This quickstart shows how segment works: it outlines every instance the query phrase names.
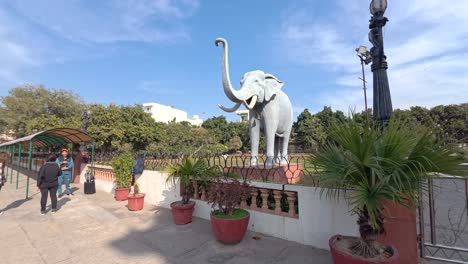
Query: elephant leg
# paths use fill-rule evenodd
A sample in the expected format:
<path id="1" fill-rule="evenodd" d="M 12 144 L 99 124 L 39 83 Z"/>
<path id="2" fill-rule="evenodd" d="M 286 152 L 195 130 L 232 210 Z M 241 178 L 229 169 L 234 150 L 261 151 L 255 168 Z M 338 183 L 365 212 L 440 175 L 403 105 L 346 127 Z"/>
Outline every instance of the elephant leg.
<path id="1" fill-rule="evenodd" d="M 286 133 L 285 132 L 285 136 L 282 138 L 282 142 L 281 159 L 281 165 L 286 165 L 289 163 L 288 150 L 288 145 L 290 136 L 290 132 Z"/>
<path id="2" fill-rule="evenodd" d="M 276 134 L 274 130 L 270 128 L 272 127 L 267 125 L 265 127 L 265 136 L 266 142 L 267 158 L 264 166 L 270 168 L 274 166 L 274 154 L 275 140 Z"/>
<path id="3" fill-rule="evenodd" d="M 251 166 L 253 166 L 257 165 L 258 161 L 258 154 L 260 135 L 260 120 L 255 118 L 253 118 L 253 114 L 251 112 L 250 117 L 250 131 L 251 151 L 251 163 L 250 161 Z"/>
<path id="4" fill-rule="evenodd" d="M 276 163 L 280 163 L 281 161 L 281 154 L 280 152 L 282 148 L 282 138 L 277 136 L 275 137 L 274 152 L 274 162 Z"/>

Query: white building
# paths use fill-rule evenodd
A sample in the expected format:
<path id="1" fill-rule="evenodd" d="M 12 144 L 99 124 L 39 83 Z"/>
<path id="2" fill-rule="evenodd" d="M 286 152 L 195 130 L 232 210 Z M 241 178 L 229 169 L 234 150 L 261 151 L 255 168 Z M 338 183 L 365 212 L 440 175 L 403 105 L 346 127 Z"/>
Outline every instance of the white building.
<path id="1" fill-rule="evenodd" d="M 203 121 L 198 115 L 194 115 L 192 119 L 189 119 L 187 112 L 177 109 L 172 106 L 168 106 L 156 103 L 144 103 L 143 106 L 144 111 L 151 114 L 153 118 L 158 122 L 170 123 L 171 121 L 182 122 L 186 121 L 196 126 L 202 126 Z"/>
<path id="2" fill-rule="evenodd" d="M 239 110 L 235 112 L 239 117 L 240 115 L 240 118 L 239 122 L 248 122 L 249 120 L 249 110 Z"/>

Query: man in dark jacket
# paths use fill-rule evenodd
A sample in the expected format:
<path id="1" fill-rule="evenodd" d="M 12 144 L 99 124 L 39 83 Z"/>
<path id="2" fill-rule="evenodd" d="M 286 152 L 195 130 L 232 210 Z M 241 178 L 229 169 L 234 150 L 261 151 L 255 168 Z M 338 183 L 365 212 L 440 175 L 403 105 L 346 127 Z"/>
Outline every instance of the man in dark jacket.
<path id="1" fill-rule="evenodd" d="M 40 190 L 41 194 L 41 215 L 45 215 L 46 211 L 47 197 L 50 192 L 50 196 L 52 204 L 52 212 L 56 212 L 57 208 L 57 198 L 58 178 L 61 174 L 61 170 L 57 163 L 55 162 L 57 158 L 55 154 L 50 154 L 47 158 L 47 162 L 41 167 L 38 174 L 37 185 L 38 190 Z"/>

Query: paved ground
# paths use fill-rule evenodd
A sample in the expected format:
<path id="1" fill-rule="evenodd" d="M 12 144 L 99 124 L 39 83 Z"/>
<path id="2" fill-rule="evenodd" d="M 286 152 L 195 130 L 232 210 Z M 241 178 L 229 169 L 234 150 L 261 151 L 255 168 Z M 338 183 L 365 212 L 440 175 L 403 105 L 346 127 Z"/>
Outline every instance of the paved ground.
<path id="1" fill-rule="evenodd" d="M 249 232 L 241 244 L 233 246 L 226 246 L 216 242 L 212 234 L 210 223 L 204 219 L 195 218 L 193 223 L 185 226 L 177 226 L 172 223 L 171 214 L 169 210 L 146 205 L 143 212 L 129 212 L 125 202 L 116 202 L 111 195 L 102 193 L 89 196 L 83 195 L 81 190 L 74 186 L 75 196 L 59 198 L 59 211 L 55 214 L 49 213 L 44 216 L 39 215 L 39 195 L 33 190 L 31 199 L 25 200 L 25 180 L 20 182 L 20 190 L 15 190 L 15 184 L 7 183 L 0 193 L 0 209 L 5 207 L 5 213 L 0 218 L 0 258 L 2 264 L 25 263 L 31 264 L 40 263 L 199 263 L 300 263 L 328 264 L 332 263 L 329 252 L 274 238 Z M 254 240 L 252 236 L 259 236 L 260 240 Z M 32 187 L 36 181 L 31 181 Z"/>

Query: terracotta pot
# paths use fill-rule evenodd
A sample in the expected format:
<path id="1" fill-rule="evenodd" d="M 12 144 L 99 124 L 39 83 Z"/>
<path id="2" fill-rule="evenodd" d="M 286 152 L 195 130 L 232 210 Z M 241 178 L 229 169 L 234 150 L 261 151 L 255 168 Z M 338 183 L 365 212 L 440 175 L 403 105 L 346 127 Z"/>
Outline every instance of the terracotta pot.
<path id="1" fill-rule="evenodd" d="M 335 264 L 400 264 L 404 264 L 400 260 L 397 249 L 392 246 L 394 252 L 393 256 L 388 259 L 378 261 L 376 260 L 369 260 L 342 252 L 335 246 L 335 241 L 344 237 L 340 235 L 336 235 L 329 239 L 329 245 L 331 253 L 333 259 Z M 409 264 L 411 263 L 406 263 Z"/>
<path id="2" fill-rule="evenodd" d="M 128 195 L 130 191 L 130 187 L 126 188 L 119 188 L 115 189 L 115 199 L 118 201 L 123 201 L 127 200 Z"/>
<path id="3" fill-rule="evenodd" d="M 383 244 L 393 245 L 398 251 L 400 257 L 401 263 L 418 263 L 418 240 L 417 235 L 416 212 L 416 206 L 406 207 L 390 201 L 385 201 L 383 205 L 385 209 L 384 212 L 385 219 L 384 226 L 386 233 L 379 238 L 378 241 Z"/>
<path id="4" fill-rule="evenodd" d="M 184 225 L 189 223 L 192 222 L 192 217 L 194 209 L 195 203 L 196 202 L 191 201 L 190 200 L 188 204 L 184 205 L 183 206 L 181 201 L 176 201 L 178 202 L 174 202 L 169 206 L 171 206 L 175 224 L 180 225 Z"/>
<path id="5" fill-rule="evenodd" d="M 139 193 L 135 195 L 134 194 L 130 194 L 126 197 L 128 197 L 128 209 L 131 211 L 138 211 L 143 209 L 144 204 L 144 200 L 145 194 L 143 193 Z"/>
<path id="6" fill-rule="evenodd" d="M 247 215 L 241 218 L 235 219 L 224 219 L 215 217 L 214 215 L 216 212 L 211 212 L 211 221 L 212 229 L 214 233 L 217 240 L 225 244 L 236 244 L 241 242 L 246 233 L 250 218 L 250 214 L 246 210 Z"/>

